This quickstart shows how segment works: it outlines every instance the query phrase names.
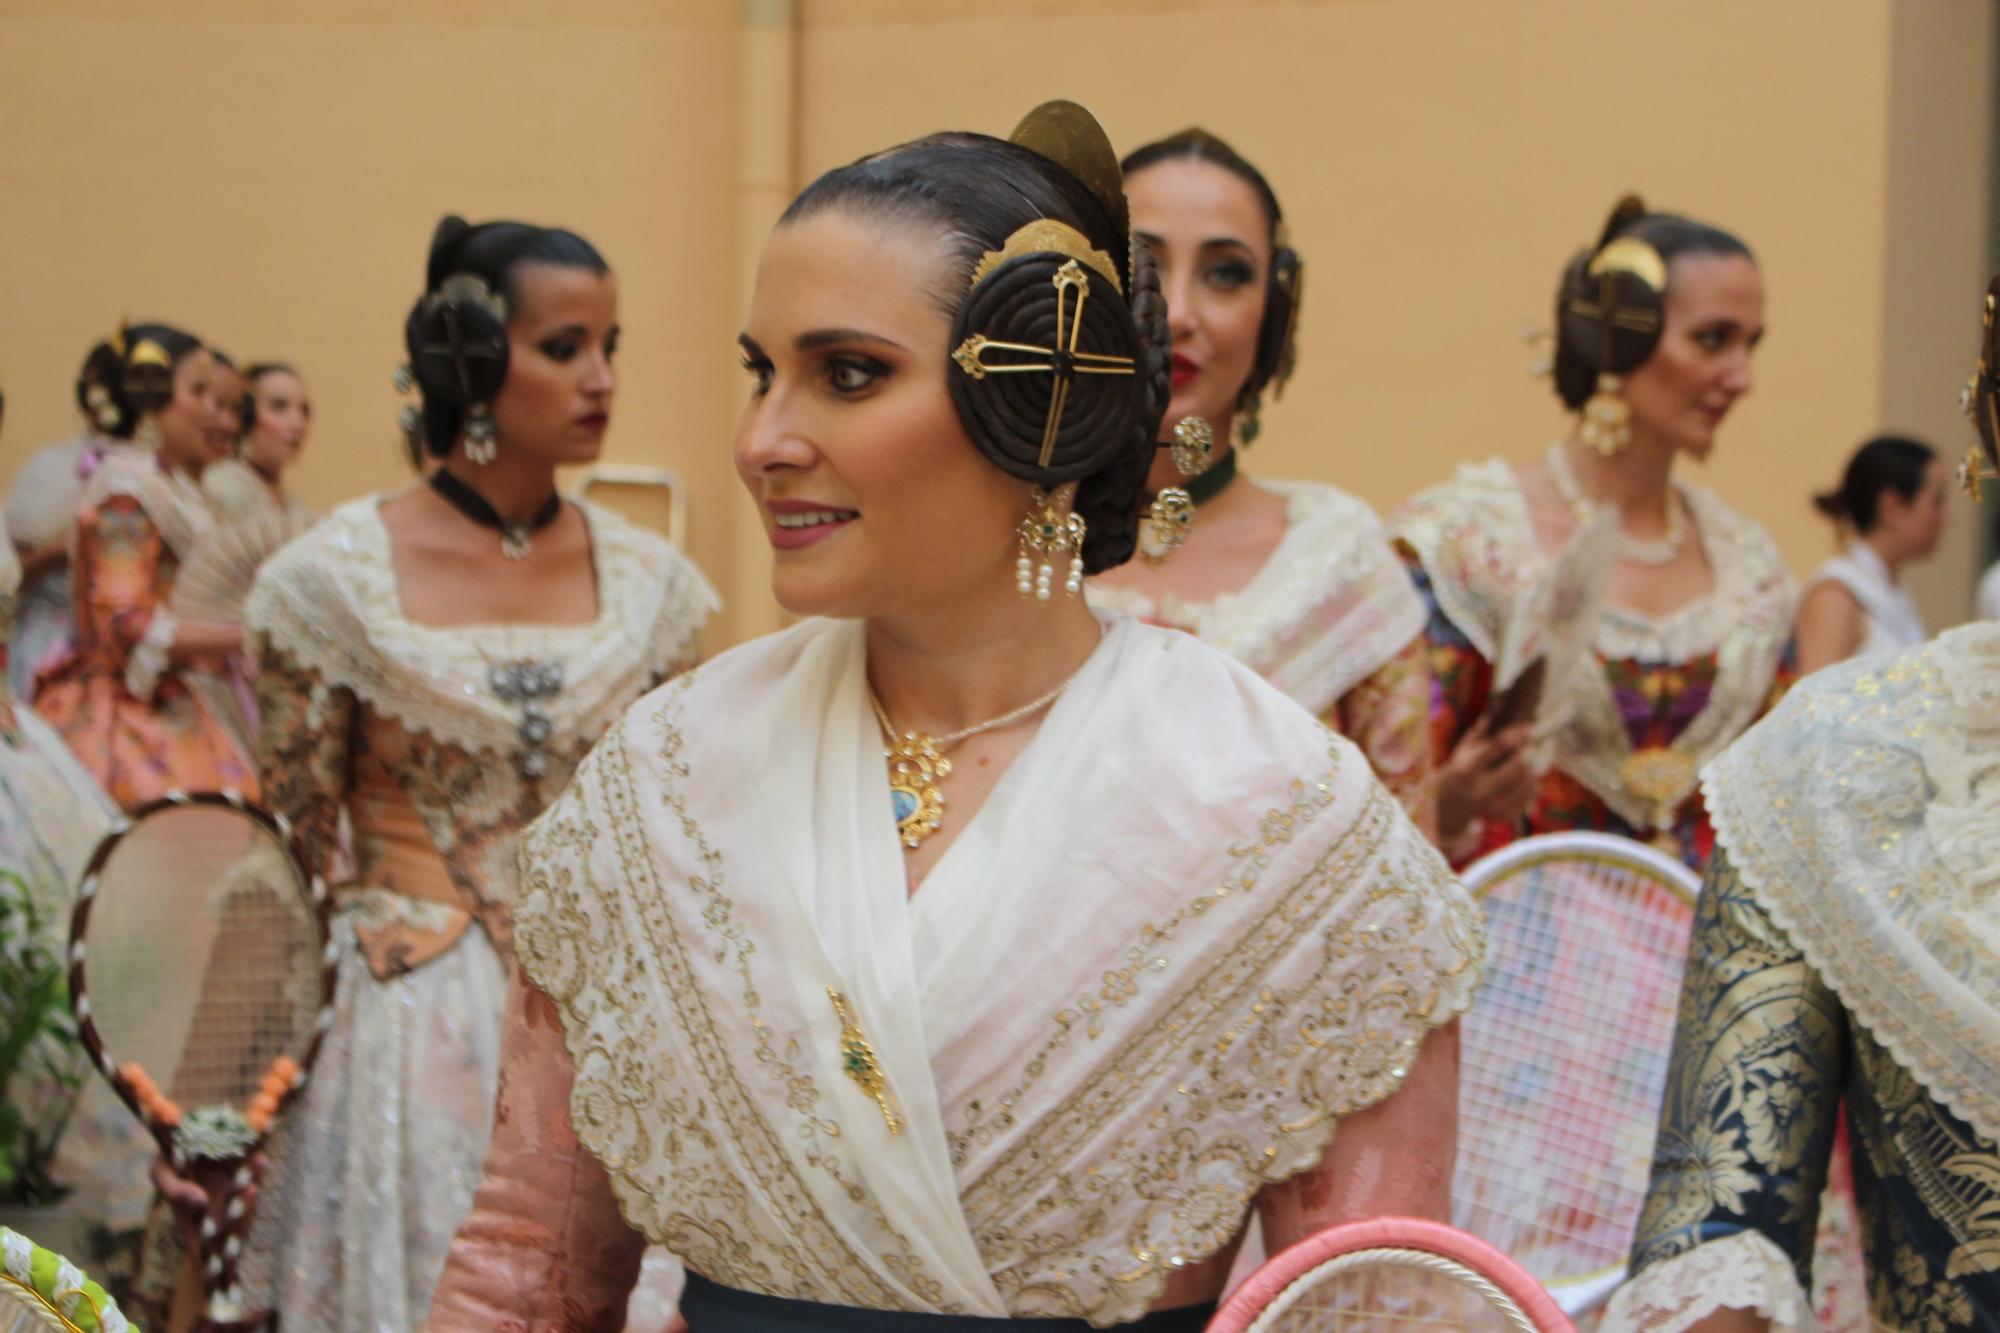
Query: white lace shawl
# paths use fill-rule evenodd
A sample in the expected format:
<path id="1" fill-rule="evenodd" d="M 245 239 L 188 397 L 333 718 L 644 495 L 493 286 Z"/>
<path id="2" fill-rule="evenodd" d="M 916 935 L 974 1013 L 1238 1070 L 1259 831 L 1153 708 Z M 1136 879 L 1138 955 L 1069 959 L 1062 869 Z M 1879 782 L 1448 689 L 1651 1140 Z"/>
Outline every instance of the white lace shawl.
<path id="1" fill-rule="evenodd" d="M 1696 785 L 1698 768 L 1749 727 L 1767 701 L 1796 610 L 1796 588 L 1768 534 L 1703 487 L 1680 486 L 1716 581 L 1710 593 L 1658 621 L 1605 602 L 1589 645 L 1596 658 L 1680 663 L 1717 652 L 1718 671 L 1710 700 L 1671 745 L 1689 760 L 1685 789 L 1656 804 L 1629 791 L 1621 772 L 1633 748 L 1609 680 L 1598 662 L 1574 663 L 1559 676 L 1578 685 L 1569 720 L 1555 736 L 1554 765 L 1587 787 L 1627 823 L 1640 828 L 1665 826 Z M 1391 523 L 1391 535 L 1409 543 L 1423 565 L 1442 612 L 1489 662 L 1494 660 L 1514 599 L 1548 565 L 1512 465 L 1494 459 L 1462 467 L 1454 481 L 1417 496 Z"/>
<path id="2" fill-rule="evenodd" d="M 526 834 L 515 940 L 521 966 L 559 1005 L 577 1075 L 570 1112 L 580 1139 L 605 1162 L 627 1220 L 710 1278 L 749 1290 L 873 1309 L 1081 1316 L 1100 1326 L 1139 1318 L 1173 1273 L 1228 1242 L 1257 1189 L 1313 1165 L 1346 1115 L 1390 1095 L 1425 1035 L 1469 1004 L 1484 943 L 1477 909 L 1355 751 L 1246 668 L 1185 635 L 1120 619 L 913 898 L 895 833 L 880 736 L 866 700 L 864 629 L 856 622 L 811 621 L 733 650 L 638 702 L 593 753 L 559 802 Z M 899 1134 L 843 1067 L 843 1030 L 828 990 L 843 993 L 907 1125 Z"/>
<path id="3" fill-rule="evenodd" d="M 111 447 L 108 441 L 88 430 L 70 439 L 47 445 L 33 453 L 15 476 L 5 500 L 5 518 L 15 540 L 36 548 L 69 536 L 85 485 L 79 469 L 88 450 Z"/>
<path id="4" fill-rule="evenodd" d="M 1252 668 L 1311 712 L 1321 717 L 1355 686 L 1391 661 L 1423 631 L 1425 610 L 1373 511 L 1363 502 L 1332 486 L 1305 482 L 1258 481 L 1287 500 L 1287 525 L 1283 538 L 1266 563 L 1243 588 L 1202 603 L 1169 596 L 1156 600 L 1139 591 L 1091 581 L 1086 593 L 1094 607 L 1186 630 Z"/>
<path id="5" fill-rule="evenodd" d="M 1742 882 L 1831 987 L 1854 1019 L 1940 1103 L 1989 1140 L 2000 1140 L 2000 625 L 1980 623 L 1944 635 L 1925 648 L 1831 667 L 1801 682 L 1774 714 L 1707 769 L 1703 785 L 1719 839 Z"/>
<path id="6" fill-rule="evenodd" d="M 386 530 L 379 516 L 380 495 L 349 502 L 263 565 L 246 605 L 246 625 L 331 687 L 348 689 L 376 713 L 470 753 L 512 753 L 520 744 L 521 707 L 498 698 L 487 684 L 491 667 L 521 660 L 560 662 L 563 688 L 543 706 L 555 737 L 599 737 L 628 703 L 692 648 L 695 635 L 719 601 L 694 564 L 660 538 L 599 507 L 579 502 L 589 524 L 599 603 L 596 620 L 578 625 L 511 624 L 437 627 L 416 623 L 403 614 Z"/>

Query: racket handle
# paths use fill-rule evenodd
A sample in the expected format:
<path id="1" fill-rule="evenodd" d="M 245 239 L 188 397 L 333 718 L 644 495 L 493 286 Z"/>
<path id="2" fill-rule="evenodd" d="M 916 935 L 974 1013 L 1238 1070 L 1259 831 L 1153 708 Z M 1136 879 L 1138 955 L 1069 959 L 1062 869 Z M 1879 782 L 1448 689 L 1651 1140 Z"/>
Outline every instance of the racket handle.
<path id="1" fill-rule="evenodd" d="M 247 1240 L 254 1209 L 249 1193 L 255 1183 L 255 1174 L 248 1158 L 199 1161 L 184 1169 L 186 1176 L 205 1191 L 207 1206 L 191 1218 L 199 1241 L 198 1256 L 203 1294 L 203 1314 L 196 1326 L 197 1333 L 248 1333 L 271 1326 L 275 1312 L 248 1310 L 240 1283 L 242 1253 Z"/>

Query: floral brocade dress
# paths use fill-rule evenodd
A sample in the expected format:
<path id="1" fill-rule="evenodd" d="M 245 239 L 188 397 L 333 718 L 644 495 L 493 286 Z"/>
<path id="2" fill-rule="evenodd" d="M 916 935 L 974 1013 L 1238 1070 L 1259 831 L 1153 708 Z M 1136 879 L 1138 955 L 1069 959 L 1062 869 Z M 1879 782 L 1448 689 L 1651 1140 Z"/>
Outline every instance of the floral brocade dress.
<path id="1" fill-rule="evenodd" d="M 1702 488 L 1681 488 L 1716 582 L 1709 594 L 1658 620 L 1604 605 L 1588 645 L 1589 660 L 1551 677 L 1572 682 L 1569 698 L 1543 700 L 1561 712 L 1546 771 L 1524 824 L 1508 827 L 1482 819 L 1474 846 L 1453 849 L 1461 865 L 1527 833 L 1590 829 L 1655 842 L 1698 872 L 1706 868 L 1715 840 L 1699 791 L 1699 769 L 1765 712 L 1790 679 L 1789 642 L 1797 592 L 1773 542 L 1761 528 Z M 1492 460 L 1464 467 L 1453 481 L 1418 495 L 1390 525 L 1430 611 L 1428 633 L 1433 678 L 1432 733 L 1440 763 L 1479 719 L 1492 698 L 1496 649 L 1516 596 L 1548 564 L 1511 465 Z"/>
<path id="2" fill-rule="evenodd" d="M 71 576 L 75 606 L 75 637 L 69 652 L 38 679 L 34 708 L 59 732 L 83 766 L 115 802 L 128 811 L 174 790 L 234 789 L 254 799 L 258 786 L 249 759 L 169 657 L 178 625 L 169 608 L 177 572 L 194 548 L 213 528 L 198 487 L 188 475 L 167 469 L 155 454 L 130 445 L 110 449 L 86 486 L 74 531 Z"/>
<path id="3" fill-rule="evenodd" d="M 1612 1301 L 1602 1327 L 1614 1333 L 1672 1333 L 1720 1308 L 1758 1310 L 1776 1333 L 1833 1327 L 1823 1303 L 1809 1298 L 1827 1257 L 1814 1246 L 1820 1187 L 1828 1180 L 1841 1107 L 1850 1133 L 1868 1311 L 1846 1325 L 1925 1333 L 2000 1328 L 2000 941 L 1994 933 L 2000 878 L 2000 627 L 1975 624 L 1914 650 L 1841 664 L 1812 675 L 1705 775 L 1720 843 L 1698 909 L 1645 1209 L 1635 1238 L 1630 1281 Z"/>
<path id="4" fill-rule="evenodd" d="M 1189 633 L 1249 666 L 1359 748 L 1377 775 L 1427 834 L 1435 831 L 1435 771 L 1428 725 L 1431 692 L 1424 636 L 1425 611 L 1374 513 L 1360 500 L 1325 484 L 1263 481 L 1257 484 L 1284 497 L 1288 511 L 1285 535 L 1263 566 L 1242 589 L 1202 602 L 1152 596 L 1093 580 L 1086 588 L 1092 606 Z"/>
<path id="5" fill-rule="evenodd" d="M 404 616 L 378 496 L 349 503 L 263 565 L 246 609 L 263 719 L 261 748 L 268 803 L 295 822 L 316 871 L 329 865 L 342 812 L 351 820 L 355 873 L 335 888 L 339 983 L 337 1014 L 305 1098 L 283 1125 L 249 1255 L 252 1292 L 281 1311 L 287 1330 L 415 1329 L 421 1325 L 453 1234 L 471 1201 L 491 1129 L 510 948 L 517 836 L 560 793 L 595 740 L 639 696 L 691 662 L 697 632 L 717 603 L 705 578 L 670 544 L 595 506 L 581 505 L 590 530 L 599 609 L 588 623 L 428 626 Z"/>

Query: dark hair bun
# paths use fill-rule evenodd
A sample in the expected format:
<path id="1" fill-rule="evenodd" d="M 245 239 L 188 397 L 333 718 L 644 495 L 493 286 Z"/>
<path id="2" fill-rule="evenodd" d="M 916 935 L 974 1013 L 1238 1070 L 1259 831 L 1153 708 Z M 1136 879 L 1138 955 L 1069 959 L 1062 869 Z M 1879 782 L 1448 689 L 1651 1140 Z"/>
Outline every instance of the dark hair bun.
<path id="1" fill-rule="evenodd" d="M 427 291 L 434 291 L 452 271 L 464 242 L 474 229 L 466 220 L 455 214 L 448 214 L 441 218 L 435 229 L 427 258 L 425 285 Z"/>
<path id="2" fill-rule="evenodd" d="M 1142 395 L 1138 415 L 1128 428 L 1122 456 L 1080 484 L 1075 509 L 1088 524 L 1083 555 L 1086 574 L 1095 574 L 1126 563 L 1136 550 L 1141 521 L 1149 498 L 1146 485 L 1171 391 L 1171 334 L 1167 306 L 1155 262 L 1146 246 L 1135 237 L 1131 243 L 1131 299 L 1129 307 L 1139 346 L 1137 382 Z"/>
<path id="3" fill-rule="evenodd" d="M 958 308 L 951 340 L 959 365 L 948 377 L 960 417 L 978 448 L 1008 474 L 1049 488 L 1101 470 L 1124 447 L 1126 433 L 1144 408 L 1144 393 L 1137 374 L 1139 354 L 1131 311 L 1111 279 L 1059 252 L 1033 252 L 1008 259 L 976 284 Z M 1134 373 L 1097 374 L 1069 368 L 1092 363 L 1073 360 L 1063 344 L 1072 342 L 1079 354 L 1125 358 Z M 1063 390 L 1056 437 L 1045 465 L 1041 458 L 1053 398 Z M 1012 343 L 1051 351 L 1035 352 L 988 346 L 974 358 L 980 335 L 990 343 Z M 1059 292 L 1058 275 L 1073 265 L 1083 283 Z M 1004 367 L 1052 365 L 1057 371 L 1008 371 Z M 1080 314 L 1082 327 L 1071 340 L 1069 327 Z"/>

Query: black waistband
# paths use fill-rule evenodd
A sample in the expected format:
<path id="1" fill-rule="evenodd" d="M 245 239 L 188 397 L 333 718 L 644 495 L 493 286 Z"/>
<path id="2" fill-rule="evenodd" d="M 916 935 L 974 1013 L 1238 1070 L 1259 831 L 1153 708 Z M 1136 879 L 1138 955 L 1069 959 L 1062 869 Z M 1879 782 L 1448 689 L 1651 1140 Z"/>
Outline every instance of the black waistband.
<path id="1" fill-rule="evenodd" d="M 722 1286 L 689 1271 L 679 1310 L 692 1333 L 849 1333 L 858 1329 L 874 1333 L 1032 1333 L 1088 1333 L 1091 1327 L 1085 1320 L 1069 1318 L 1036 1318 L 1012 1319 L 863 1309 L 758 1294 Z M 1215 1305 L 1201 1305 L 1156 1312 L 1122 1328 L 1150 1333 L 1201 1333 L 1214 1313 Z"/>

